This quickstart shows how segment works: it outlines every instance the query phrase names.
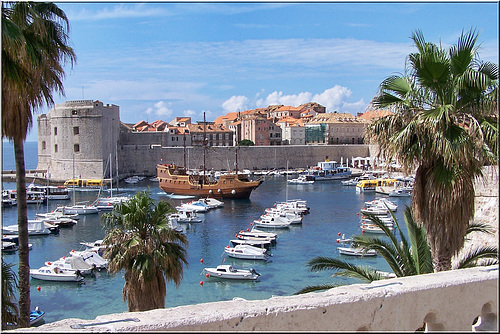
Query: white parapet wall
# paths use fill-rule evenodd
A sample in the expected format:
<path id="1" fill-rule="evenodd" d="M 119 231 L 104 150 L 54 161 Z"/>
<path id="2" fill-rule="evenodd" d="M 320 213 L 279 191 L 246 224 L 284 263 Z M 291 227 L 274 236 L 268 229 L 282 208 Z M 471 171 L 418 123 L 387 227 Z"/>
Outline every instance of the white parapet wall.
<path id="1" fill-rule="evenodd" d="M 33 328 L 21 330 L 33 332 L 109 332 L 168 331 L 259 331 L 263 332 L 282 331 L 377 331 L 385 332 L 394 331 L 408 331 L 413 332 L 420 328 L 424 328 L 428 331 L 498 331 L 498 266 L 489 266 L 377 281 L 367 284 L 357 284 L 337 287 L 326 291 L 292 296 L 273 297 L 266 300 L 247 300 L 236 298 L 230 301 L 214 302 L 141 312 L 129 312 L 98 316 L 93 320 L 67 319 Z"/>

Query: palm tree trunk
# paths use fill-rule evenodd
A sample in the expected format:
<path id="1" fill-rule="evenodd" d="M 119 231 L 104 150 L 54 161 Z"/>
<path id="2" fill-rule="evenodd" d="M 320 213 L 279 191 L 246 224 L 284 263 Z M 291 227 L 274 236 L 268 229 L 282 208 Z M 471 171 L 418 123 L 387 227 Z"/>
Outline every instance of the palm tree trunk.
<path id="1" fill-rule="evenodd" d="M 29 239 L 28 234 L 26 189 L 26 181 L 24 155 L 24 143 L 22 139 L 14 138 L 14 146 L 16 170 L 17 203 L 18 223 L 18 227 L 19 249 L 18 253 L 19 261 L 18 269 L 19 285 L 19 327 L 24 328 L 30 326 L 29 319 L 31 305 L 30 304 L 30 291 L 29 254 L 28 243 Z"/>

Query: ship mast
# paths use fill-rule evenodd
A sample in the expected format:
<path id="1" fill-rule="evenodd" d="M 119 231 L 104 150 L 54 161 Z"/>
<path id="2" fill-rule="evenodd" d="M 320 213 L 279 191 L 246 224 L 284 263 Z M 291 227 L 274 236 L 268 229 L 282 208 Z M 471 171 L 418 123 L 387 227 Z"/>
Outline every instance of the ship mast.
<path id="1" fill-rule="evenodd" d="M 204 184 L 206 175 L 205 174 L 206 169 L 205 160 L 206 142 L 206 124 L 205 111 L 204 113 L 204 117 L 203 122 L 204 126 L 203 135 L 203 175 L 202 180 L 203 180 L 202 184 Z"/>

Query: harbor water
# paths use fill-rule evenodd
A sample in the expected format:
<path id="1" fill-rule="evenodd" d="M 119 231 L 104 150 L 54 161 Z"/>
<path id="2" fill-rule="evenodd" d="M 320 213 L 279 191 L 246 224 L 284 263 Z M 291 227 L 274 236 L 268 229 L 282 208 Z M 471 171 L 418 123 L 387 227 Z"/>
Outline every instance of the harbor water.
<path id="1" fill-rule="evenodd" d="M 307 286 L 330 283 L 351 284 L 360 281 L 343 277 L 331 277 L 334 271 L 310 272 L 306 266 L 307 262 L 317 256 L 337 257 L 355 264 L 364 265 L 385 271 L 391 270 L 381 256 L 360 258 L 340 255 L 337 250 L 339 234 L 345 234 L 346 238 L 361 234 L 360 223 L 360 210 L 366 202 L 384 195 L 373 193 L 357 193 L 354 186 L 341 186 L 340 181 L 316 182 L 312 184 L 287 184 L 286 179 L 293 176 L 265 176 L 265 181 L 245 200 L 224 199 L 224 206 L 199 215 L 204 221 L 187 227 L 186 233 L 189 243 L 187 250 L 189 265 L 185 267 L 182 282 L 178 288 L 172 281 L 167 283 L 166 307 L 230 300 L 236 297 L 252 300 L 267 299 L 273 296 L 290 296 Z M 68 318 L 92 319 L 100 315 L 127 312 L 127 302 L 122 300 L 123 272 L 110 276 L 106 271 L 96 272 L 95 277 L 86 276 L 83 284 L 73 283 L 49 282 L 31 279 L 31 306 L 46 311 L 45 322 L 52 322 Z M 269 249 L 272 255 L 268 261 L 256 260 L 251 261 L 224 257 L 224 249 L 240 230 L 251 229 L 251 223 L 276 203 L 288 199 L 305 199 L 311 212 L 304 216 L 302 224 L 285 229 L 272 230 L 278 234 L 277 244 Z M 102 212 L 91 215 L 82 216 L 74 227 L 61 228 L 59 234 L 31 237 L 30 267 L 35 268 L 43 266 L 45 261 L 53 261 L 68 254 L 72 250 L 80 250 L 84 248 L 80 243 L 101 239 L 106 235 L 101 223 Z M 216 280 L 204 277 L 203 268 L 216 266 L 222 263 L 231 264 L 237 268 L 253 268 L 261 275 L 257 281 Z M 131 195 L 138 191 L 147 190 L 156 201 L 166 201 L 176 206 L 188 200 L 173 200 L 158 188 L 158 183 L 147 179 L 133 185 L 121 183 L 119 190 Z M 51 211 L 59 205 L 69 205 L 73 200 L 52 200 L 38 207 L 34 204 L 28 204 L 28 218 L 35 218 L 36 212 Z M 396 216 L 404 230 L 403 215 L 404 207 L 412 202 L 409 197 L 389 198 L 398 205 Z M 12 225 L 17 223 L 17 212 L 15 207 L 2 209 L 2 225 Z M 97 191 L 75 191 L 75 202 L 91 202 L 97 197 Z M 2 254 L 4 262 L 17 264 L 17 252 L 12 254 Z M 15 183 L 2 183 L 3 189 L 15 189 Z"/>

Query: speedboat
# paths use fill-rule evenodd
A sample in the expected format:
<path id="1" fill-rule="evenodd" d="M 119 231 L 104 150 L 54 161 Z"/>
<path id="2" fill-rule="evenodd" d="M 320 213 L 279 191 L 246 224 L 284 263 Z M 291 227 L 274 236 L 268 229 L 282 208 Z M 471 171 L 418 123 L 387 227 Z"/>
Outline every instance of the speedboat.
<path id="1" fill-rule="evenodd" d="M 397 188 L 390 191 L 388 196 L 393 197 L 408 197 L 412 196 L 413 187 L 401 187 L 399 188 Z"/>
<path id="2" fill-rule="evenodd" d="M 229 256 L 235 258 L 243 259 L 258 260 L 267 260 L 269 256 L 267 253 L 267 249 L 263 248 L 260 248 L 248 245 L 237 245 L 233 247 L 227 246 L 223 251 Z"/>
<path id="3" fill-rule="evenodd" d="M 2 252 L 15 252 L 19 248 L 18 246 L 15 242 L 5 241 L 2 240 Z"/>
<path id="4" fill-rule="evenodd" d="M 30 269 L 30 273 L 31 277 L 36 279 L 48 281 L 74 282 L 78 282 L 83 280 L 83 276 L 77 272 L 70 272 L 54 267 L 43 266 L 38 269 Z"/>
<path id="5" fill-rule="evenodd" d="M 231 265 L 223 265 L 225 264 L 217 266 L 216 268 L 203 268 L 206 273 L 206 277 L 222 278 L 227 279 L 236 279 L 251 280 L 255 280 L 261 275 L 251 268 L 247 269 L 236 269 Z"/>
<path id="6" fill-rule="evenodd" d="M 67 214 L 63 213 L 62 207 L 59 207 L 55 210 L 50 212 L 44 213 L 36 213 L 36 216 L 41 219 L 50 218 L 69 218 L 74 220 L 78 220 L 79 219 L 78 214 Z"/>
<path id="7" fill-rule="evenodd" d="M 61 217 L 63 216 L 58 217 L 54 216 L 54 217 L 41 218 L 42 221 L 49 223 L 56 226 L 63 227 L 70 227 L 76 224 L 78 222 L 74 219 L 66 217 Z"/>
<path id="8" fill-rule="evenodd" d="M 364 248 L 356 248 L 351 246 L 347 247 L 337 247 L 338 250 L 341 255 L 358 256 L 362 257 L 369 256 L 376 256 L 377 252 L 373 249 L 369 250 L 365 250 Z"/>

